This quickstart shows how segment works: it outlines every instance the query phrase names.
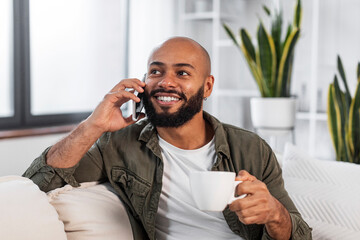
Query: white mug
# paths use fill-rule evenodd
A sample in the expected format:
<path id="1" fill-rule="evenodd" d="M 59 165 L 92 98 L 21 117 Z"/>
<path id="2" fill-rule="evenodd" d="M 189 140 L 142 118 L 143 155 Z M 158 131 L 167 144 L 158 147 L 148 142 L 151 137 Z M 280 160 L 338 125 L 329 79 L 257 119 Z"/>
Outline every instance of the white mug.
<path id="1" fill-rule="evenodd" d="M 246 197 L 246 193 L 238 197 L 235 197 L 235 190 L 237 185 L 243 181 L 235 181 L 235 172 L 208 171 L 194 171 L 189 174 L 190 181 L 190 185 L 192 196 L 198 208 L 203 211 L 223 211 L 227 205 L 238 199 Z"/>

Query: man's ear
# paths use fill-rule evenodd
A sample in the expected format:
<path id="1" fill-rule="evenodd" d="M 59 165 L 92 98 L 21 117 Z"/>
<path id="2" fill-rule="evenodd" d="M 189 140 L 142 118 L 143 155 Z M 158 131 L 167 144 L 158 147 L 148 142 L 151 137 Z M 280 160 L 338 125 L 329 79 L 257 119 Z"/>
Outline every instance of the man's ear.
<path id="1" fill-rule="evenodd" d="M 204 85 L 204 98 L 208 98 L 211 94 L 213 89 L 214 81 L 214 76 L 212 75 L 208 75 L 210 76 L 206 77 Z"/>

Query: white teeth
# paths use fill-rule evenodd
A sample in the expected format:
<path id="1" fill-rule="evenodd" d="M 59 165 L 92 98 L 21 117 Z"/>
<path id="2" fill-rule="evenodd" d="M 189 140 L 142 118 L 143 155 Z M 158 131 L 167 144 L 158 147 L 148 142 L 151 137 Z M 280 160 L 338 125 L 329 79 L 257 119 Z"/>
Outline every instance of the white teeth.
<path id="1" fill-rule="evenodd" d="M 164 96 L 159 96 L 156 98 L 160 101 L 167 102 L 174 101 L 178 101 L 179 99 L 179 98 Z"/>

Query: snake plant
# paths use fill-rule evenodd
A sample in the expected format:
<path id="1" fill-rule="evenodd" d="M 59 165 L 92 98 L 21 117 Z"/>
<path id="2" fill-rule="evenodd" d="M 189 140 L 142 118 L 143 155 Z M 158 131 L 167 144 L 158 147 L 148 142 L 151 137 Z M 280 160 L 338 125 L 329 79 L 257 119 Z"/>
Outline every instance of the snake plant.
<path id="1" fill-rule="evenodd" d="M 260 91 L 262 97 L 290 97 L 290 89 L 291 77 L 294 55 L 294 49 L 299 37 L 302 12 L 301 4 L 301 0 L 296 0 L 296 3 L 293 23 L 288 25 L 286 34 L 284 40 L 281 39 L 282 35 L 282 26 L 283 22 L 281 10 L 272 12 L 265 6 L 263 7 L 267 15 L 271 17 L 271 34 L 266 30 L 262 21 L 260 21 L 257 32 L 257 49 L 253 44 L 253 42 L 248 32 L 242 27 L 239 32 L 240 41 L 238 41 L 231 29 L 224 22 L 223 26 L 225 30 L 234 43 L 240 50 L 243 54 Z"/>
<path id="2" fill-rule="evenodd" d="M 328 125 L 338 161 L 352 162 L 355 163 L 360 164 L 360 62 L 358 63 L 357 70 L 357 84 L 354 99 L 350 94 L 341 58 L 338 55 L 337 61 L 338 71 L 344 86 L 345 92 L 340 89 L 338 78 L 336 74 L 335 74 L 333 83 L 330 84 L 328 91 L 328 104 L 327 108 L 328 120 Z"/>

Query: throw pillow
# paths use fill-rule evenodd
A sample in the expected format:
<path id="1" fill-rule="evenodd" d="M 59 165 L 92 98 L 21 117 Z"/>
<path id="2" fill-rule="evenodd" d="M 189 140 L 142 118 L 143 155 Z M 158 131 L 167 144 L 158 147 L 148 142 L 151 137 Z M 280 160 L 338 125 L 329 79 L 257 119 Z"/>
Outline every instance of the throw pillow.
<path id="1" fill-rule="evenodd" d="M 59 217 L 64 223 L 66 233 L 68 240 L 94 240 L 103 239 L 110 240 L 121 239 L 125 240 L 129 239 L 133 239 L 132 229 L 129 221 L 127 213 L 122 203 L 109 183 L 99 184 L 96 182 L 91 182 L 87 183 L 82 183 L 80 188 L 74 188 L 69 185 L 63 187 L 49 192 L 48 195 L 49 202 L 58 210 Z"/>
<path id="2" fill-rule="evenodd" d="M 305 154 L 299 149 L 292 145 L 288 144 L 285 148 L 283 163 L 283 175 L 287 191 L 305 220 L 313 229 L 313 239 L 336 239 L 349 240 L 360 239 L 360 165 L 349 163 L 334 161 L 318 160 L 310 157 Z"/>
<path id="3" fill-rule="evenodd" d="M 45 193 L 43 192 L 29 179 L 17 176 L 6 176 L 4 177 L 0 177 L 0 239 L 13 240 L 21 240 L 25 239 L 30 240 L 66 240 L 66 236 L 63 223 L 59 220 L 56 210 L 49 204 Z"/>

